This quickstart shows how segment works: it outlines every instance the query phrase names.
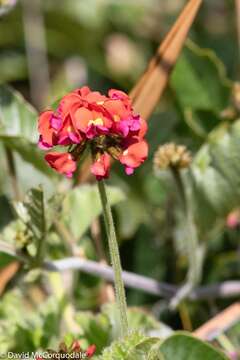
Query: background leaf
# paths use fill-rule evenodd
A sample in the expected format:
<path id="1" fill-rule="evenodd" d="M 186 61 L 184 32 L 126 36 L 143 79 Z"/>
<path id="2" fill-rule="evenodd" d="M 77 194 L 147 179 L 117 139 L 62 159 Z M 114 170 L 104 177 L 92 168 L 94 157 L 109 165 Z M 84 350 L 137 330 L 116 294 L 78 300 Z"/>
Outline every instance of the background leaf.
<path id="1" fill-rule="evenodd" d="M 228 212 L 238 205 L 240 200 L 240 164 L 238 158 L 240 150 L 240 121 L 238 120 L 232 125 L 225 123 L 221 125 L 209 135 L 208 142 L 199 151 L 194 160 L 191 170 L 190 178 L 193 185 L 193 191 L 195 202 L 196 219 L 198 224 L 203 231 L 212 227 L 218 221 L 223 221 Z"/>
<path id="2" fill-rule="evenodd" d="M 160 345 L 159 350 L 163 355 L 165 360 L 170 360 L 174 359 L 181 360 L 194 360 L 198 359 L 213 360 L 227 360 L 227 357 L 222 353 L 215 349 L 210 345 L 199 340 L 189 335 L 181 333 L 177 333 L 167 339 Z"/>
<path id="3" fill-rule="evenodd" d="M 43 159 L 44 153 L 38 149 L 36 144 L 38 135 L 37 130 L 37 113 L 31 105 L 25 101 L 23 97 L 16 91 L 4 85 L 0 85 L 0 140 L 2 140 L 6 146 L 15 151 L 26 161 L 32 164 L 37 169 L 45 174 L 54 176 L 54 174 L 45 163 Z"/>
<path id="4" fill-rule="evenodd" d="M 224 66 L 214 53 L 214 52 L 208 49 L 202 49 L 190 41 L 191 47 L 185 48 L 180 58 L 179 59 L 172 75 L 170 84 L 176 93 L 177 98 L 182 108 L 190 108 L 193 110 L 209 110 L 215 112 L 222 110 L 227 103 L 229 92 L 230 81 L 227 80 Z"/>
<path id="5" fill-rule="evenodd" d="M 97 186 L 83 185 L 68 192 L 68 193 L 63 201 L 63 211 L 62 216 L 63 220 L 75 238 L 80 238 L 88 228 L 92 222 L 102 211 Z M 123 192 L 119 189 L 115 187 L 108 187 L 108 192 L 110 200 L 111 205 L 113 205 L 125 199 Z"/>

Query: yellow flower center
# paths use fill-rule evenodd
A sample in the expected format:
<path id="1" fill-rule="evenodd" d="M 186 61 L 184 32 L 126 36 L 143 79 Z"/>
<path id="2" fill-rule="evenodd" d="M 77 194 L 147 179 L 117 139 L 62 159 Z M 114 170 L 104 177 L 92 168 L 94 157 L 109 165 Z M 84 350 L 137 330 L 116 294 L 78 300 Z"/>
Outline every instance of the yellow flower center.
<path id="1" fill-rule="evenodd" d="M 120 121 L 120 119 L 119 115 L 114 115 L 113 117 L 116 122 Z"/>
<path id="2" fill-rule="evenodd" d="M 92 125 L 92 124 L 96 126 L 98 125 L 103 126 L 104 124 L 103 119 L 101 118 L 97 118 L 94 120 L 90 120 L 88 124 L 88 125 Z"/>

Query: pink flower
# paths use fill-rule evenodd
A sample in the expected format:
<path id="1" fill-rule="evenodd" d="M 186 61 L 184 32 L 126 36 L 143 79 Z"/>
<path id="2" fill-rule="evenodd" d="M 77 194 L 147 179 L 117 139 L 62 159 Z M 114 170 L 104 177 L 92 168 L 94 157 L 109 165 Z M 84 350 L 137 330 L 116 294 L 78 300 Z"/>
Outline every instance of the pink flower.
<path id="1" fill-rule="evenodd" d="M 113 89 L 109 90 L 108 96 L 103 95 L 99 92 L 91 90 L 85 86 L 70 93 L 62 98 L 56 111 L 48 110 L 42 113 L 39 118 L 38 128 L 39 132 L 39 147 L 46 150 L 58 145 L 68 147 L 68 152 L 63 153 L 53 152 L 49 153 L 45 158 L 50 166 L 60 173 L 70 177 L 77 168 L 76 162 L 84 150 L 89 143 L 94 157 L 94 161 L 91 170 L 98 180 L 109 176 L 110 162 L 110 155 L 121 162 L 125 167 L 126 173 L 130 175 L 138 167 L 143 163 L 147 156 L 148 148 L 146 141 L 144 139 L 147 129 L 147 124 L 139 115 L 134 113 L 131 101 L 128 95 L 121 91 Z"/>

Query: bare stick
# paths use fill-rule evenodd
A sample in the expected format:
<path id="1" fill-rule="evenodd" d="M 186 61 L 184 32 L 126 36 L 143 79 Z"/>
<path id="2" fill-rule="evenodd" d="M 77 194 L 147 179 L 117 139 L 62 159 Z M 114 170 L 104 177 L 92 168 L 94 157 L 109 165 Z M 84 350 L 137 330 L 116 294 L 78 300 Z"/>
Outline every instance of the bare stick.
<path id="1" fill-rule="evenodd" d="M 77 270 L 103 278 L 109 281 L 114 281 L 114 276 L 112 268 L 109 266 L 85 259 L 75 258 L 66 258 L 66 259 L 49 262 L 44 262 L 44 268 L 49 271 L 56 271 Z M 131 288 L 138 289 L 153 295 L 157 295 L 165 298 L 169 298 L 177 292 L 178 288 L 177 286 L 162 282 L 159 282 L 153 279 L 133 273 L 125 271 L 123 271 L 122 276 L 125 286 Z M 240 281 L 230 281 L 232 280 L 221 283 L 209 285 L 209 286 L 198 287 L 189 294 L 188 298 L 192 300 L 205 300 L 213 298 L 228 298 L 240 296 Z"/>
<path id="2" fill-rule="evenodd" d="M 66 269 L 79 270 L 105 279 L 105 280 L 113 282 L 114 280 L 114 274 L 112 269 L 110 266 L 92 261 L 83 259 L 75 258 L 71 258 L 67 259 L 59 260 L 52 262 L 48 262 L 44 264 L 44 268 L 50 271 L 65 271 Z M 176 289 L 175 286 L 168 285 L 146 277 L 129 272 L 123 270 L 122 274 L 122 278 L 126 286 L 136 289 L 142 290 L 148 293 L 165 297 L 169 297 L 174 294 Z"/>
<path id="3" fill-rule="evenodd" d="M 69 258 L 65 258 L 61 260 L 51 261 L 45 261 L 43 264 L 43 269 L 47 271 L 55 271 L 60 272 L 70 270 L 78 270 L 104 279 L 113 282 L 114 278 L 114 274 L 111 267 L 97 262 L 75 257 L 71 257 Z M 177 286 L 162 282 L 159 282 L 153 279 L 144 276 L 129 272 L 123 270 L 122 276 L 125 286 L 131 288 L 143 291 L 150 294 L 155 295 L 169 299 L 177 292 L 178 288 Z M 230 280 L 225 282 L 196 288 L 189 294 L 188 298 L 191 300 L 206 300 L 216 298 L 226 298 L 239 297 L 240 293 L 240 281 Z M 0 252 L 3 252 L 18 258 L 20 261 L 25 262 L 27 261 L 26 257 L 18 254 L 13 246 L 2 241 L 0 241 Z"/>

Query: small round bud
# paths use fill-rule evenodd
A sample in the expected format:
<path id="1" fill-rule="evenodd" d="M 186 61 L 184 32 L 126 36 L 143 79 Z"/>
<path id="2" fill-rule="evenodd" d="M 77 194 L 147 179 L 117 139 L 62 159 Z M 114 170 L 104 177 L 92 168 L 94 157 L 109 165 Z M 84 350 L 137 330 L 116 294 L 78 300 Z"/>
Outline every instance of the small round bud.
<path id="1" fill-rule="evenodd" d="M 166 169 L 170 167 L 173 167 L 179 169 L 190 167 L 189 166 L 192 160 L 191 154 L 190 153 L 184 145 L 177 145 L 173 143 L 167 143 L 167 144 L 160 146 L 156 152 L 154 156 L 154 169 L 157 170 L 162 169 Z"/>

